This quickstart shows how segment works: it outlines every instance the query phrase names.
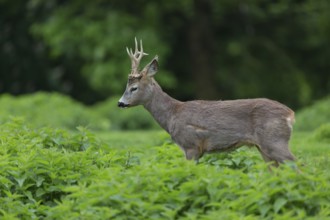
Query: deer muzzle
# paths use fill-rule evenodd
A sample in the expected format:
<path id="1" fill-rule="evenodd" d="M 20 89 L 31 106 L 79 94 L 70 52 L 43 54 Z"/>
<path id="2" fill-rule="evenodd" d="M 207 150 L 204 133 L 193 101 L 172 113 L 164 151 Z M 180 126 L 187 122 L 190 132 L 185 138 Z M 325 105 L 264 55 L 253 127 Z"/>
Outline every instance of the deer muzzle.
<path id="1" fill-rule="evenodd" d="M 119 101 L 118 103 L 118 107 L 123 108 L 129 107 L 129 104 L 125 104 L 125 103 Z"/>

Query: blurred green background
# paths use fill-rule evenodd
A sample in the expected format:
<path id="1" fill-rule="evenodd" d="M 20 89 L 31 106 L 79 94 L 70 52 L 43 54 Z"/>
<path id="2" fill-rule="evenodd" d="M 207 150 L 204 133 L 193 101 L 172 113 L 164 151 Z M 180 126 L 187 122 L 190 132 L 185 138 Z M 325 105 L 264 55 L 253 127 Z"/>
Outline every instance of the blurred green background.
<path id="1" fill-rule="evenodd" d="M 81 0 L 64 1 L 60 0 L 0 0 L 0 93 L 7 93 L 17 95 L 44 91 L 62 93 L 82 103 L 90 105 L 103 102 L 103 107 L 97 104 L 99 111 L 107 112 L 106 104 L 113 109 L 117 98 L 124 91 L 130 64 L 125 47 L 134 47 L 134 38 L 143 39 L 145 51 L 151 55 L 143 60 L 142 66 L 158 53 L 160 60 L 160 71 L 156 78 L 166 92 L 180 100 L 199 99 L 229 99 L 265 97 L 277 100 L 296 110 L 311 104 L 315 101 L 328 95 L 330 91 L 330 2 L 326 0 L 281 0 L 277 1 L 249 0 L 242 1 L 232 0 L 208 0 L 156 1 L 138 0 L 134 1 L 122 0 L 97 0 L 93 1 Z M 103 123 L 102 127 L 108 127 L 107 123 Z"/>

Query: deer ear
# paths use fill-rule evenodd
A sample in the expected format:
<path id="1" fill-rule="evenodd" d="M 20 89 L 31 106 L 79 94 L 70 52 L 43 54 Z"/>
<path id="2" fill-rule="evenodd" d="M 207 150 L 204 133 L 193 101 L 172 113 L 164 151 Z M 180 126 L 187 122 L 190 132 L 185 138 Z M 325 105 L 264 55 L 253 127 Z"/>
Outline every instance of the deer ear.
<path id="1" fill-rule="evenodd" d="M 158 56 L 154 56 L 156 57 L 145 67 L 146 69 L 146 70 L 145 74 L 150 77 L 154 76 L 157 73 L 158 69 Z"/>

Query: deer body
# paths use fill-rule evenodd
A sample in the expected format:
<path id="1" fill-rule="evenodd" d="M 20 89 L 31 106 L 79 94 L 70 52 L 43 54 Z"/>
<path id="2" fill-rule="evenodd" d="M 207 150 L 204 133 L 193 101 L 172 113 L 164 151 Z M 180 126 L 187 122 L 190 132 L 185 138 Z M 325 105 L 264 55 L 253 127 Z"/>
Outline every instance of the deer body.
<path id="1" fill-rule="evenodd" d="M 128 107 L 141 104 L 149 111 L 162 128 L 167 131 L 184 152 L 187 159 L 192 159 L 197 160 L 205 153 L 220 152 L 234 149 L 243 145 L 256 146 L 261 154 L 265 161 L 273 161 L 275 164 L 282 163 L 286 160 L 295 160 L 289 149 L 288 145 L 294 120 L 294 113 L 291 109 L 280 103 L 267 99 L 249 99 L 222 101 L 205 101 L 201 100 L 181 102 L 171 97 L 165 93 L 154 79 L 153 76 L 158 70 L 158 62 L 157 57 L 140 72 L 137 75 L 137 69 L 133 69 L 130 75 L 126 90 L 124 94 L 118 103 L 119 107 Z M 132 51 L 130 57 L 141 58 L 144 51 L 138 52 L 134 56 Z"/>

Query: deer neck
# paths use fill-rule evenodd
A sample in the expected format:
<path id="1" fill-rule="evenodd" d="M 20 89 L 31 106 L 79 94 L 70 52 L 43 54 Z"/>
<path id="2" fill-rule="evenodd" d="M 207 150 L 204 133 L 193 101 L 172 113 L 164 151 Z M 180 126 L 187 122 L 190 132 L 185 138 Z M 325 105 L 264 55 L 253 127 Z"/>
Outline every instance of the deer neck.
<path id="1" fill-rule="evenodd" d="M 163 91 L 156 81 L 152 80 L 154 81 L 152 92 L 153 95 L 152 95 L 150 100 L 144 104 L 144 106 L 151 114 L 154 118 L 159 124 L 162 128 L 169 132 L 169 128 L 170 124 L 169 124 L 173 115 L 174 115 L 181 102 L 171 97 Z"/>

